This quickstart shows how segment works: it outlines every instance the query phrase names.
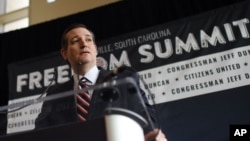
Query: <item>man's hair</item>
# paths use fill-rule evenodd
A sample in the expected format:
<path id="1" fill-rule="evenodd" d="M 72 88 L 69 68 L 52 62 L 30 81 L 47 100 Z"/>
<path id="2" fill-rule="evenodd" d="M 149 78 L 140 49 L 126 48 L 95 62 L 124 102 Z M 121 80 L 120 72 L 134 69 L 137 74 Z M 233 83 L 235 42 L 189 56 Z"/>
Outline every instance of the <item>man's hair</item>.
<path id="1" fill-rule="evenodd" d="M 61 42 L 61 48 L 64 49 L 62 48 L 66 49 L 68 44 L 68 39 L 67 41 L 66 35 L 69 31 L 73 29 L 81 27 L 79 28 L 85 28 L 90 31 L 91 34 L 94 42 L 95 42 L 95 37 L 93 32 L 89 29 L 88 29 L 86 25 L 79 23 L 74 23 L 72 24 L 65 29 L 62 35 Z"/>

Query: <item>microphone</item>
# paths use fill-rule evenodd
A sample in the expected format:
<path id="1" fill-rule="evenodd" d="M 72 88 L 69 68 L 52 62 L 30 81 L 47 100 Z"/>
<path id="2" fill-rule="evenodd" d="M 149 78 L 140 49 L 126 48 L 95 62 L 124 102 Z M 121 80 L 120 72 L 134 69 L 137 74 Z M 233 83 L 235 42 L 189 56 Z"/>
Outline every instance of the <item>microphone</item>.
<path id="1" fill-rule="evenodd" d="M 146 84 L 146 83 L 143 78 L 141 78 L 135 69 L 131 67 L 124 65 L 121 66 L 114 69 L 108 73 L 107 74 L 104 78 L 104 81 L 103 82 L 108 80 L 115 76 L 116 76 L 120 73 L 121 73 L 126 70 L 127 71 L 131 71 L 129 72 L 136 73 L 138 75 L 139 79 L 139 81 L 141 81 L 145 86 Z M 161 122 L 158 115 L 159 115 L 159 112 L 157 106 L 156 108 L 156 103 L 152 93 L 149 89 L 146 89 L 149 95 L 150 96 L 153 103 L 153 107 L 155 111 L 157 123 L 158 128 L 161 128 L 160 122 L 161 124 Z M 137 93 L 137 94 L 140 93 L 138 87 L 137 88 L 136 87 L 135 89 L 136 85 L 138 86 L 138 84 L 135 84 L 132 86 L 128 85 L 128 91 L 131 93 Z M 151 127 L 154 128 L 153 122 L 151 120 L 149 113 L 145 112 L 149 115 L 146 116 L 148 116 L 149 124 L 151 124 Z M 139 94 L 139 97 L 140 101 L 143 101 L 143 99 L 141 95 Z M 145 107 L 143 108 L 145 108 L 147 107 L 143 104 Z M 137 82 L 135 81 L 134 81 L 135 83 Z"/>
<path id="2" fill-rule="evenodd" d="M 107 87 L 108 88 L 104 88 L 101 92 L 100 95 L 104 101 L 106 101 L 111 102 L 117 100 L 119 98 L 120 92 L 119 90 L 115 88 L 111 88 Z M 110 79 L 115 76 L 121 72 L 123 72 L 127 67 L 124 65 L 122 65 L 122 66 L 114 68 L 114 69 L 105 75 L 101 82 L 102 83 L 106 83 L 104 84 L 105 86 L 108 85 L 106 81 Z M 113 82 L 108 82 L 111 83 Z"/>
<path id="3" fill-rule="evenodd" d="M 120 67 L 117 67 L 113 69 L 113 70 L 108 73 L 107 73 L 102 82 L 104 82 L 108 80 L 122 72 L 126 70 L 130 70 L 135 71 L 131 69 L 133 68 L 131 68 L 125 65 L 121 65 Z"/>
<path id="4" fill-rule="evenodd" d="M 16 109 L 7 111 L 1 111 L 0 109 L 0 115 L 3 114 L 12 113 L 20 110 L 26 107 L 32 105 L 30 104 L 34 104 L 29 102 L 25 103 L 27 102 L 23 102 L 20 104 L 16 104 L 21 106 L 16 106 L 18 107 L 14 106 L 16 105 L 14 104 L 15 105 L 13 106 L 17 108 Z M 56 79 L 57 75 L 57 71 L 56 68 L 54 74 L 53 72 L 53 77 L 51 79 L 49 84 L 45 90 L 39 95 L 39 97 L 32 101 L 38 101 L 46 94 L 49 89 L 53 84 L 53 81 Z"/>
<path id="5" fill-rule="evenodd" d="M 82 65 L 82 62 L 80 61 L 77 63 L 80 65 Z"/>
<path id="6" fill-rule="evenodd" d="M 81 68 L 80 68 L 83 63 L 80 61 L 78 63 L 77 69 L 77 73 L 78 81 L 79 83 L 79 77 L 80 73 L 79 75 L 80 71 Z"/>

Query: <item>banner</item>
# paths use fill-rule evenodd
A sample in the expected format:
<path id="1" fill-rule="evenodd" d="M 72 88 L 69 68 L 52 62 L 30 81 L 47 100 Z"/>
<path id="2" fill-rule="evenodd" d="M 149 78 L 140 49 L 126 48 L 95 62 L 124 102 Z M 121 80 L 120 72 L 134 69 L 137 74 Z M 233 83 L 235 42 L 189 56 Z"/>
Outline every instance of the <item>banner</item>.
<path id="1" fill-rule="evenodd" d="M 152 105 L 156 105 L 160 122 L 160 126 L 166 134 L 169 140 L 181 141 L 182 140 L 214 140 L 227 140 L 229 137 L 229 128 L 230 124 L 250 124 L 249 100 L 250 68 L 249 63 L 250 57 L 249 20 L 250 16 L 249 5 L 249 1 L 245 3 L 234 5 L 219 9 L 214 10 L 203 14 L 156 26 L 126 34 L 98 42 L 98 65 L 106 69 L 111 70 L 123 64 L 131 66 L 137 70 L 142 80 L 141 86 L 147 94 L 148 99 Z M 26 98 L 30 98 L 41 95 L 53 77 L 53 73 L 57 73 L 57 78 L 53 85 L 67 81 L 71 75 L 69 67 L 56 52 L 50 55 L 10 64 L 9 68 L 10 90 L 10 104 Z M 17 116 L 9 116 L 8 121 L 7 132 L 11 133 L 23 130 L 30 130 L 34 128 L 33 121 L 28 124 L 18 124 L 21 122 L 26 122 L 27 118 L 23 119 Z M 29 115 L 25 115 L 26 111 L 31 109 L 23 109 L 18 111 L 23 116 L 31 117 Z M 36 109 L 37 113 L 39 113 L 39 105 Z"/>
<path id="2" fill-rule="evenodd" d="M 8 109 L 8 115 L 7 134 L 12 133 L 34 129 L 34 122 L 41 110 L 42 103 L 35 104 L 31 106 L 27 106 L 30 102 L 30 101 L 40 97 L 44 97 L 45 95 L 46 89 L 54 85 L 60 84 L 65 82 L 69 80 L 71 76 L 71 71 L 70 67 L 62 58 L 58 51 L 50 54 L 29 59 L 29 60 L 22 61 L 15 63 L 9 65 L 9 79 L 10 84 L 9 93 L 10 91 L 9 100 L 9 105 L 25 105 L 17 111 L 16 108 Z"/>

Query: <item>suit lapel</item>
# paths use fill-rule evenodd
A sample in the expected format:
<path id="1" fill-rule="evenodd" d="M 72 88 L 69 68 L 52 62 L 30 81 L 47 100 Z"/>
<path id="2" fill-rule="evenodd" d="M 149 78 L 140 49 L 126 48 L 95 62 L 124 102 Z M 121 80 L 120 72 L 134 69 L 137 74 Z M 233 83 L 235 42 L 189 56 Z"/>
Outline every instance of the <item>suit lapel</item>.
<path id="1" fill-rule="evenodd" d="M 101 71 L 100 72 L 97 79 L 96 84 L 97 84 L 101 83 L 104 78 L 109 71 L 103 69 L 99 67 L 97 68 Z"/>
<path id="2" fill-rule="evenodd" d="M 87 119 L 88 120 L 97 119 L 95 118 L 103 117 L 103 110 L 103 106 L 98 105 L 101 103 L 99 101 L 101 100 L 99 94 L 100 94 L 100 90 L 94 90 L 91 100 L 89 111 Z M 100 71 L 95 85 L 101 84 L 104 78 L 107 74 L 109 71 L 103 69 L 99 67 L 98 68 Z M 102 108 L 100 108 L 101 106 Z"/>

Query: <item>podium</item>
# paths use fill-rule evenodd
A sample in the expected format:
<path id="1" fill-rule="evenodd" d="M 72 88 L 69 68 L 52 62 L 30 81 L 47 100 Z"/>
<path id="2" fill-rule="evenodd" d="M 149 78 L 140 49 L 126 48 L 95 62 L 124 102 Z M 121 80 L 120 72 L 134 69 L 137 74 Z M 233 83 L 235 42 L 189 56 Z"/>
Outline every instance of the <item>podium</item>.
<path id="1" fill-rule="evenodd" d="M 29 141 L 33 140 L 40 141 L 54 139 L 62 141 L 77 140 L 81 139 L 85 140 L 98 141 L 144 141 L 144 136 L 143 127 L 150 125 L 153 127 L 147 110 L 138 89 L 137 84 L 132 78 L 126 78 L 118 81 L 114 80 L 93 86 L 92 88 L 86 88 L 85 90 L 91 89 L 95 90 L 96 94 L 93 94 L 92 99 L 94 99 L 91 104 L 88 115 L 89 119 L 85 122 L 69 123 L 65 126 L 66 121 L 73 121 L 71 120 L 66 120 L 60 121 L 61 124 L 56 124 L 47 128 L 41 128 L 34 130 L 9 134 L 5 136 L 0 137 L 0 141 L 22 140 Z M 70 113 L 74 112 L 75 107 L 69 105 L 75 105 L 74 95 L 71 95 L 79 91 L 64 91 L 66 92 L 58 93 L 42 98 L 31 100 L 28 106 L 34 104 L 38 104 L 42 101 L 46 101 L 45 111 L 41 118 L 52 117 L 54 118 L 49 122 L 53 123 L 59 122 L 57 116 L 66 117 Z M 18 105 L 10 105 L 6 108 L 10 108 Z M 131 103 L 135 103 L 137 106 L 131 106 Z M 21 102 L 20 107 L 24 106 Z M 69 116 L 70 119 L 73 116 Z"/>
<path id="2" fill-rule="evenodd" d="M 105 125 L 105 121 L 103 117 L 99 119 L 93 120 L 87 122 L 79 123 L 74 123 L 47 128 L 29 131 L 22 132 L 18 133 L 9 134 L 5 136 L 0 136 L 0 140 L 3 141 L 18 141 L 16 140 L 25 141 L 48 141 L 54 139 L 52 140 L 65 141 L 72 141 L 82 139 L 82 140 L 97 141 L 107 141 Z"/>
<path id="3" fill-rule="evenodd" d="M 105 115 L 105 117 L 97 119 L 84 122 L 73 123 L 65 125 L 63 125 L 47 128 L 30 131 L 21 132 L 19 133 L 15 133 L 0 137 L 0 141 L 14 141 L 18 140 L 27 141 L 34 141 L 32 140 L 40 141 L 44 141 L 54 139 L 62 141 L 76 140 L 83 139 L 81 140 L 98 141 L 129 141 L 127 140 L 134 141 L 144 141 L 143 131 L 140 123 L 145 125 L 143 118 L 132 112 L 125 109 L 119 109 L 109 109 L 110 114 Z"/>

